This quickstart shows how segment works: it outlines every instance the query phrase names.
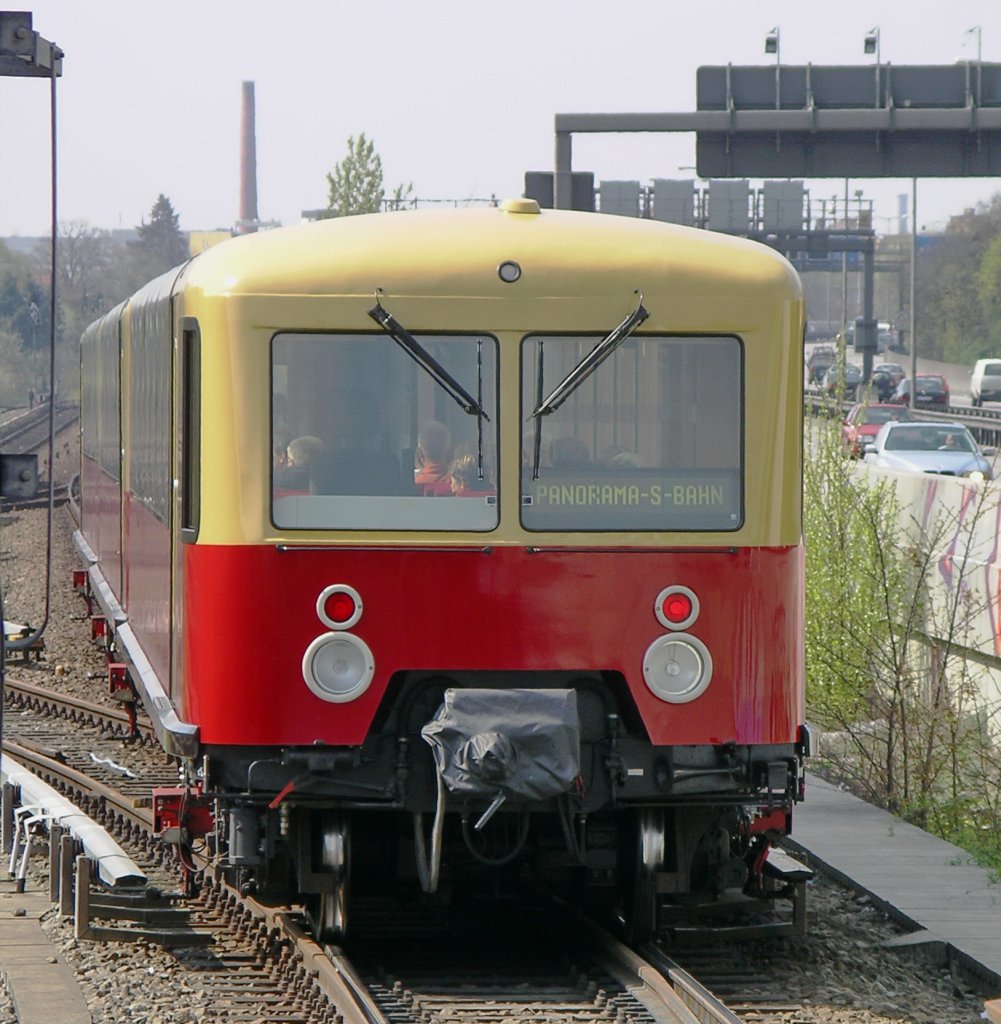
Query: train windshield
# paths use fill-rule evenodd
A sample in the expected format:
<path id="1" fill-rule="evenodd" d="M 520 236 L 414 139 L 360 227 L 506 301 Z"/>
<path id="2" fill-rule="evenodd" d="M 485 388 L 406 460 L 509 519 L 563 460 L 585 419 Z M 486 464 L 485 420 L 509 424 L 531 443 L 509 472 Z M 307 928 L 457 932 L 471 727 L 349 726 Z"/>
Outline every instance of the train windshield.
<path id="1" fill-rule="evenodd" d="M 732 531 L 742 526 L 743 378 L 742 345 L 737 337 L 632 336 L 554 412 L 538 419 L 531 415 L 545 395 L 594 348 L 595 337 L 533 336 L 525 337 L 522 347 L 522 419 L 521 519 L 528 530 L 589 531 Z M 541 436 L 536 436 L 536 423 L 541 423 Z"/>
<path id="2" fill-rule="evenodd" d="M 272 518 L 276 526 L 289 529 L 486 531 L 496 528 L 498 520 L 496 477 L 497 342 L 491 335 L 420 335 L 420 348 L 475 400 L 484 415 L 471 415 L 389 335 L 279 333 L 272 340 L 272 436 L 274 451 Z"/>

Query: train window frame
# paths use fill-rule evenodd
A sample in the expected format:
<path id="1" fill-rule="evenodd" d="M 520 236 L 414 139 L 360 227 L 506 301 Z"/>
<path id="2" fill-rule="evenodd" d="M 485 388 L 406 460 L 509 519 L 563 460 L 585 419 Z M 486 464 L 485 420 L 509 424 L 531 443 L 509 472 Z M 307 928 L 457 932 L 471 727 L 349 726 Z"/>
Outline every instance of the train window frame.
<path id="1" fill-rule="evenodd" d="M 281 393 L 288 404 L 288 382 L 283 393 L 276 386 L 277 357 L 276 346 L 285 338 L 317 339 L 321 338 L 386 346 L 386 353 L 395 352 L 402 361 L 399 365 L 434 396 L 435 418 L 459 411 L 450 395 L 436 388 L 435 382 L 423 373 L 417 363 L 384 331 L 317 330 L 282 328 L 272 333 L 269 346 L 269 436 L 272 455 L 268 491 L 269 522 L 276 530 L 349 533 L 370 532 L 419 533 L 491 533 L 500 528 L 500 483 L 455 503 L 429 500 L 430 492 L 421 495 L 404 492 L 407 457 L 413 458 L 413 448 L 389 446 L 392 453 L 400 452 L 400 494 L 303 494 L 279 498 L 275 462 L 279 438 L 275 397 Z M 501 345 L 498 336 L 487 331 L 441 331 L 413 331 L 422 344 L 429 345 L 439 340 L 482 344 L 481 353 L 491 352 L 482 400 L 489 413 L 486 422 L 477 418 L 484 428 L 481 453 L 487 465 L 486 453 L 500 455 Z M 411 395 L 410 405 L 397 423 L 407 422 L 410 440 L 416 441 L 419 411 Z M 453 497 L 439 492 L 438 497 Z"/>
<path id="2" fill-rule="evenodd" d="M 173 385 L 175 332 L 173 301 L 173 288 L 181 268 L 175 268 L 148 283 L 129 300 L 127 311 L 127 345 L 123 345 L 123 396 L 127 394 L 128 458 L 123 464 L 123 487 L 137 505 L 168 529 L 172 527 L 175 501 L 173 432 L 175 415 Z M 167 388 L 162 387 L 165 380 L 170 382 Z"/>
<path id="3" fill-rule="evenodd" d="M 181 339 L 179 376 L 181 388 L 180 405 L 180 494 L 179 498 L 180 538 L 183 543 L 195 543 L 199 535 L 201 498 L 200 481 L 201 471 L 201 344 L 199 323 L 195 317 L 182 317 L 180 324 Z"/>
<path id="4" fill-rule="evenodd" d="M 599 461 L 587 461 L 588 470 L 562 472 L 555 481 L 558 486 L 546 494 L 567 514 L 552 515 L 545 522 L 535 515 L 547 468 L 552 476 L 554 467 L 545 467 L 537 480 L 533 480 L 535 409 L 538 397 L 537 350 L 534 354 L 530 343 L 537 340 L 558 342 L 598 342 L 602 336 L 596 332 L 552 332 L 534 331 L 524 334 L 519 342 L 520 408 L 522 462 L 519 474 L 519 519 L 522 529 L 531 533 L 618 534 L 710 533 L 731 534 L 743 528 L 746 520 L 746 350 L 744 339 L 735 332 L 633 333 L 632 343 L 729 342 L 734 344 L 736 382 L 734 396 L 737 403 L 733 454 L 736 460 L 735 466 L 704 471 L 696 466 L 684 471 L 685 481 L 673 482 L 669 491 L 653 471 L 635 463 L 627 464 L 637 477 L 631 488 L 627 481 L 582 478 L 586 475 L 599 477 L 609 469 Z M 703 493 L 722 506 L 720 520 L 708 519 L 704 510 L 694 513 L 689 521 L 630 522 L 622 518 L 601 523 L 599 515 L 589 522 L 587 506 L 626 507 L 647 504 L 653 506 L 655 489 L 659 505 L 668 506 L 668 495 L 681 485 L 693 508 L 703 505 Z M 558 410 L 555 417 L 542 417 L 543 438 L 549 420 L 558 417 Z M 650 477 L 650 487 L 644 487 L 638 476 Z"/>
<path id="5" fill-rule="evenodd" d="M 123 433 L 122 376 L 122 312 L 126 303 L 121 303 L 103 317 L 88 326 L 81 339 L 81 389 L 94 397 L 83 404 L 81 423 L 81 443 L 82 455 L 90 460 L 120 486 L 122 478 L 122 437 Z"/>

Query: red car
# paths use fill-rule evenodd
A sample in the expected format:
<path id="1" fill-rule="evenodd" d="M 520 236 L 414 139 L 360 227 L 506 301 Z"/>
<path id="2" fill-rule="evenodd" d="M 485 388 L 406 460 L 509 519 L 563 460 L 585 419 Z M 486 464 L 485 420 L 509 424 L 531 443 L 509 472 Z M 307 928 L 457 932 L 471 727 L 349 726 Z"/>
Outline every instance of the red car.
<path id="1" fill-rule="evenodd" d="M 891 420 L 904 421 L 911 421 L 913 418 L 908 408 L 893 404 L 870 404 L 860 403 L 853 406 L 845 417 L 842 424 L 842 438 L 846 452 L 853 458 L 861 458 L 865 444 L 873 440 L 883 424 Z"/>

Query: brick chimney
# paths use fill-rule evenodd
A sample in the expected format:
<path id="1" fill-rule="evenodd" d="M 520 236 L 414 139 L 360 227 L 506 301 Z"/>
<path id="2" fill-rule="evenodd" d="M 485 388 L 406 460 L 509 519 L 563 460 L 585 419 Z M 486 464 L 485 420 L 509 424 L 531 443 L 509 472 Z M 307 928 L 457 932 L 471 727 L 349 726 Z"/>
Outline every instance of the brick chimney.
<path id="1" fill-rule="evenodd" d="M 258 226 L 256 152 L 255 123 L 255 105 L 254 82 L 245 80 L 242 84 L 242 112 L 240 168 L 240 196 L 239 217 L 236 227 L 236 234 L 256 233 Z"/>

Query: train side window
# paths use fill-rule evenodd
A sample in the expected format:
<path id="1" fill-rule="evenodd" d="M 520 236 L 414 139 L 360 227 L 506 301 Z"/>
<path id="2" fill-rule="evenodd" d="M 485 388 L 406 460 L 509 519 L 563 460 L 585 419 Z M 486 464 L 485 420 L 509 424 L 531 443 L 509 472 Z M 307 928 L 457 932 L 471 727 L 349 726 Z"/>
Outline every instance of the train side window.
<path id="1" fill-rule="evenodd" d="M 200 333 L 198 323 L 194 318 L 184 317 L 181 323 L 182 333 L 180 379 L 181 388 L 180 429 L 181 486 L 180 505 L 180 535 L 183 542 L 193 542 L 197 539 L 200 519 L 200 410 L 201 406 Z"/>

